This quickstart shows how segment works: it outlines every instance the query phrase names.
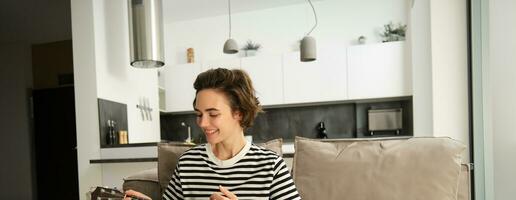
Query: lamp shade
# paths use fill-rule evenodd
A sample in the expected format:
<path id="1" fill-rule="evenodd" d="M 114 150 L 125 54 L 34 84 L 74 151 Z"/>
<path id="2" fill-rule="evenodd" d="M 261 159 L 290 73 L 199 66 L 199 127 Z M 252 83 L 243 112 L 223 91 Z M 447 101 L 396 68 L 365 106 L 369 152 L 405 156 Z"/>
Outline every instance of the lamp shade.
<path id="1" fill-rule="evenodd" d="M 315 61 L 316 59 L 316 42 L 314 38 L 310 36 L 306 36 L 302 39 L 300 47 L 300 61 L 302 62 L 306 62 Z"/>
<path id="2" fill-rule="evenodd" d="M 227 40 L 224 44 L 223 52 L 227 54 L 233 54 L 238 53 L 238 46 L 235 40 L 230 38 L 230 39 Z"/>
<path id="3" fill-rule="evenodd" d="M 156 68 L 164 65 L 163 38 L 162 4 L 162 0 L 128 0 L 129 29 L 130 39 L 130 48 L 131 66 L 138 68 Z"/>

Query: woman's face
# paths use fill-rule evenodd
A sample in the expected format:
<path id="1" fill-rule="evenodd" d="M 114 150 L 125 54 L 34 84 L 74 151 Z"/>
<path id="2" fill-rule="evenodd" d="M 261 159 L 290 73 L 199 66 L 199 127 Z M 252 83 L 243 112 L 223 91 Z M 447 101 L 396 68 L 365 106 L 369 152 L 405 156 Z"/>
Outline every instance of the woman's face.
<path id="1" fill-rule="evenodd" d="M 231 137 L 236 136 L 243 131 L 242 127 L 239 125 L 242 118 L 240 112 L 232 112 L 228 99 L 224 93 L 218 90 L 212 89 L 203 89 L 197 93 L 196 98 L 195 109 L 197 117 L 197 124 L 203 131 L 206 137 L 208 143 L 213 144 L 219 143 Z"/>

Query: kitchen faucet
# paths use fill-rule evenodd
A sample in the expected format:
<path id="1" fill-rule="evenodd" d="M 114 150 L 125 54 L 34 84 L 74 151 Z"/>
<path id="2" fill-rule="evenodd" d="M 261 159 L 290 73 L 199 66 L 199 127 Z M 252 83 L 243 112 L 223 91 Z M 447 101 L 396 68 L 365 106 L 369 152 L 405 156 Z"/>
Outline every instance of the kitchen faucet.
<path id="1" fill-rule="evenodd" d="M 328 137 L 326 129 L 324 122 L 320 121 L 322 122 L 319 122 L 316 129 L 317 129 L 318 133 L 317 137 L 323 139 L 329 138 Z"/>
<path id="2" fill-rule="evenodd" d="M 191 144 L 193 143 L 191 135 L 191 127 L 187 124 L 185 122 L 181 122 L 181 126 L 186 127 L 187 127 L 187 131 L 188 135 L 187 140 L 186 138 L 185 143 Z"/>

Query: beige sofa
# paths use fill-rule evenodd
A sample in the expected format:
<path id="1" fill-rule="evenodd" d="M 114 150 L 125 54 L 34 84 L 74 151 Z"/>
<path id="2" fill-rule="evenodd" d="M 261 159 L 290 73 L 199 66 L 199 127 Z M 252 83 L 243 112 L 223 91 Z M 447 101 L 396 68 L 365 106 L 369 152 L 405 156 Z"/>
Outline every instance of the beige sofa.
<path id="1" fill-rule="evenodd" d="M 376 200 L 413 200 L 417 199 L 440 200 L 456 199 L 463 200 L 470 200 L 470 179 L 468 165 L 462 164 L 461 154 L 465 149 L 464 145 L 454 140 L 447 138 L 382 138 L 319 140 L 297 137 L 295 141 L 296 152 L 293 159 L 292 174 L 296 185 L 303 199 Z M 131 189 L 137 190 L 149 195 L 154 199 L 161 199 L 161 193 L 168 183 L 170 175 L 173 170 L 180 154 L 192 146 L 162 143 L 158 147 L 158 169 L 148 170 L 124 179 L 124 190 Z M 274 140 L 260 145 L 262 145 L 281 154 L 281 140 Z"/>

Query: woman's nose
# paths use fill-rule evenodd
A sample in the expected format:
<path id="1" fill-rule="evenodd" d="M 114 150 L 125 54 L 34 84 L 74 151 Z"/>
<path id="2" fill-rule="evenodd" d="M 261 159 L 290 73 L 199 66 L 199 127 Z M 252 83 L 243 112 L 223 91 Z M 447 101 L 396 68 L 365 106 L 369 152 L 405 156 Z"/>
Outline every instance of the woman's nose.
<path id="1" fill-rule="evenodd" d="M 202 127 L 207 127 L 208 125 L 208 121 L 205 116 L 200 116 L 202 117 L 197 118 L 197 123 L 199 127 L 204 128 Z"/>

